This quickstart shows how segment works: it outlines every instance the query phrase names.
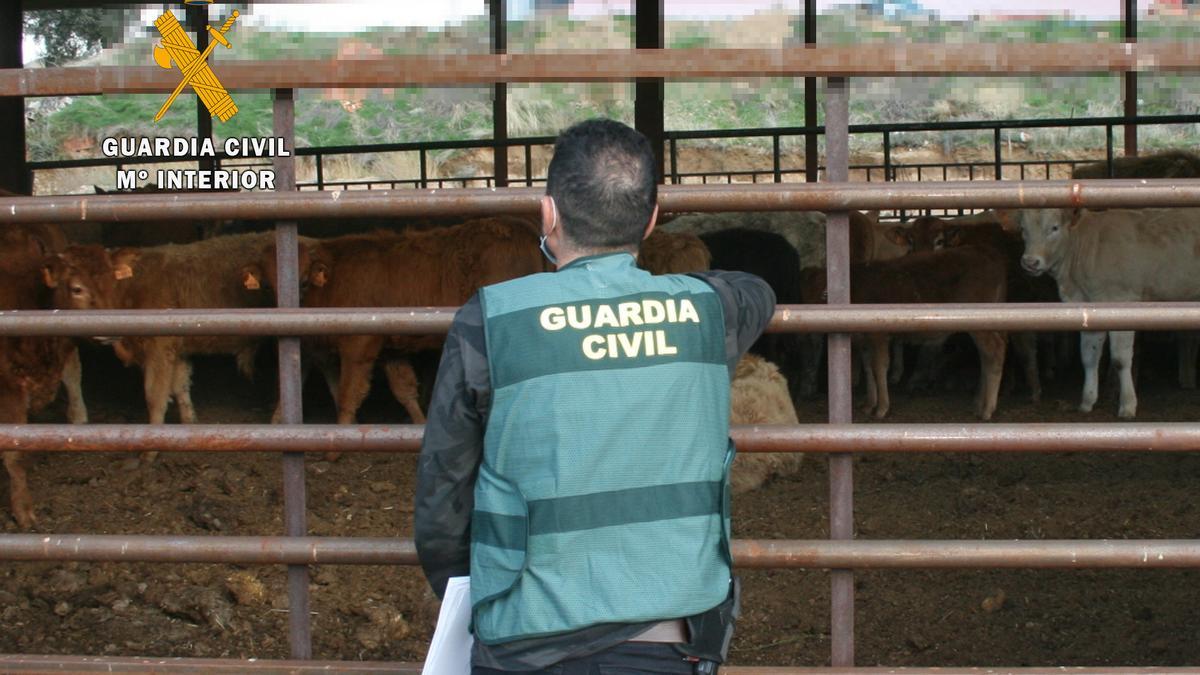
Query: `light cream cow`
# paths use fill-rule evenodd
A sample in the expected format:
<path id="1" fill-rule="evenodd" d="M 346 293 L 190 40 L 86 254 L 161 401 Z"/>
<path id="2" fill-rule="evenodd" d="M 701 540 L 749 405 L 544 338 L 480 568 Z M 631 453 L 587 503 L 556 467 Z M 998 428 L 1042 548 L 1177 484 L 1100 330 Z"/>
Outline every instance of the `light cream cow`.
<path id="1" fill-rule="evenodd" d="M 1032 275 L 1049 274 L 1056 280 L 1063 302 L 1200 301 L 1200 209 L 1161 209 L 1096 211 L 1047 209 L 997 213 L 1004 221 L 1021 229 L 1026 247 L 1020 265 Z M 1135 333 L 1131 331 L 1110 331 L 1110 354 L 1120 380 L 1119 417 L 1132 419 L 1136 414 L 1137 401 L 1131 371 Z M 1106 336 L 1105 332 L 1082 332 L 1080 345 L 1085 375 L 1080 411 L 1091 412 L 1098 396 L 1098 367 Z"/>

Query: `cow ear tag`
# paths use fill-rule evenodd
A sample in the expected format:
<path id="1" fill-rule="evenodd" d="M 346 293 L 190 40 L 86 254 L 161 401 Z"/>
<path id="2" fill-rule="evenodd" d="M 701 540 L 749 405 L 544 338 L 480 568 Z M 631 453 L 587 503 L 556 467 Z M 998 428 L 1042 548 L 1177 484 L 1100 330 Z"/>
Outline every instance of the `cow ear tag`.
<path id="1" fill-rule="evenodd" d="M 127 265 L 123 264 L 115 267 L 114 270 L 114 277 L 118 280 L 123 280 L 131 278 L 134 276 L 132 268 Z"/>

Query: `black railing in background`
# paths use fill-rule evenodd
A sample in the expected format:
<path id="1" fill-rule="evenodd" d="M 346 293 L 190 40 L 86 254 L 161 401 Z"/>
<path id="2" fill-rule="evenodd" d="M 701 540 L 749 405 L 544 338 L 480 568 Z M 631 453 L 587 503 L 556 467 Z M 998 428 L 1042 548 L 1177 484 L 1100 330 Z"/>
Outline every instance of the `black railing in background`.
<path id="1" fill-rule="evenodd" d="M 1041 119 L 994 121 L 960 121 L 850 125 L 850 135 L 882 134 L 882 164 L 851 164 L 851 179 L 897 181 L 1004 179 L 1006 169 L 1015 169 L 1014 178 L 1051 178 L 1055 166 L 1073 170 L 1077 165 L 1095 162 L 1102 159 L 1004 159 L 1004 145 L 1016 129 L 1102 127 L 1105 134 L 1105 157 L 1110 173 L 1114 156 L 1114 128 L 1131 122 L 1122 116 L 1084 119 Z M 315 180 L 298 182 L 301 190 L 491 187 L 496 183 L 494 173 L 458 176 L 430 176 L 430 153 L 439 151 L 490 149 L 494 151 L 521 148 L 524 160 L 523 176 L 509 176 L 510 184 L 530 186 L 544 183 L 544 175 L 533 174 L 533 147 L 552 147 L 553 135 L 497 140 L 442 141 L 296 148 L 295 156 L 315 158 Z M 811 133 L 824 135 L 824 126 L 692 131 L 670 131 L 666 133 L 667 153 L 666 181 L 672 184 L 692 183 L 783 182 L 787 179 L 804 180 L 805 168 L 784 168 L 784 138 L 802 138 Z M 894 158 L 895 134 L 952 131 L 992 131 L 993 160 L 981 161 L 898 163 Z M 769 139 L 771 143 L 771 163 L 770 168 L 690 172 L 680 171 L 680 142 L 727 140 L 732 139 Z M 418 176 L 338 180 L 329 178 L 326 164 L 331 157 L 406 152 L 417 153 Z M 32 171 L 108 166 L 121 170 L 130 166 L 164 163 L 160 158 L 94 159 L 29 162 Z M 1139 117 L 1131 121 L 1136 125 L 1200 124 L 1200 114 Z M 261 166 L 265 162 L 231 162 L 227 157 L 219 156 L 218 166 Z M 1042 171 L 1030 173 L 1030 167 L 1041 167 Z M 179 162 L 195 161 L 190 158 L 179 158 Z M 824 164 L 817 167 L 823 176 Z"/>

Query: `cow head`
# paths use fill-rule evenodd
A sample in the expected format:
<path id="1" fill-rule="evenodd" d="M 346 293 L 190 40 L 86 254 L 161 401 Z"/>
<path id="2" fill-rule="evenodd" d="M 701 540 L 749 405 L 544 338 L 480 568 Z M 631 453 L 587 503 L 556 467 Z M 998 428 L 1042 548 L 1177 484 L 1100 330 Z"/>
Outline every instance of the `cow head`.
<path id="1" fill-rule="evenodd" d="M 11 224 L 0 228 L 0 267 L 7 270 L 30 267 L 35 268 L 47 255 L 61 251 L 66 247 L 66 241 L 60 227 L 49 225 Z"/>
<path id="2" fill-rule="evenodd" d="M 1024 254 L 1021 259 L 1021 266 L 1030 275 L 1037 276 L 1053 271 L 1061 261 L 1069 245 L 1070 233 L 1078 221 L 1082 211 L 1069 209 L 1026 209 L 1017 211 L 998 210 L 995 214 L 1007 231 L 1019 227 L 1025 246 Z"/>
<path id="3" fill-rule="evenodd" d="M 907 253 L 940 250 L 947 247 L 960 245 L 949 237 L 951 232 L 957 232 L 957 228 L 949 226 L 945 220 L 931 216 L 921 216 L 914 220 L 906 226 L 897 226 L 888 230 L 887 235 L 890 241 L 905 248 Z"/>
<path id="4" fill-rule="evenodd" d="M 939 218 L 931 216 L 922 216 L 917 218 L 906 227 L 895 227 L 888 231 L 889 239 L 900 245 L 906 245 L 909 252 L 932 251 L 942 249 L 949 245 L 945 240 L 944 234 L 946 226 L 946 222 Z"/>
<path id="5" fill-rule="evenodd" d="M 53 305 L 60 309 L 114 309 L 117 305 L 116 296 L 120 285 L 133 277 L 138 254 L 137 249 L 120 249 L 109 251 L 98 245 L 70 246 L 64 252 L 46 257 L 43 263 L 42 275 L 45 286 L 53 291 Z"/>
<path id="6" fill-rule="evenodd" d="M 246 290 L 251 291 L 274 290 L 277 286 L 277 248 L 273 242 L 264 247 L 256 262 L 244 266 L 241 271 L 241 283 Z M 301 240 L 298 244 L 298 269 L 300 273 L 301 298 L 309 284 L 311 261 L 310 245 Z"/>

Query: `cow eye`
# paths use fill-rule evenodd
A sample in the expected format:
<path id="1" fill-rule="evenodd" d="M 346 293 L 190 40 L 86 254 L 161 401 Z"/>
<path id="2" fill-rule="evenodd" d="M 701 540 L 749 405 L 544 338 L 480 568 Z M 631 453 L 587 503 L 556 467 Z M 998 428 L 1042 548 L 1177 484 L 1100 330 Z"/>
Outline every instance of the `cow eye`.
<path id="1" fill-rule="evenodd" d="M 70 287 L 70 291 L 72 295 L 78 296 L 84 294 L 84 289 L 81 285 L 75 284 Z"/>

